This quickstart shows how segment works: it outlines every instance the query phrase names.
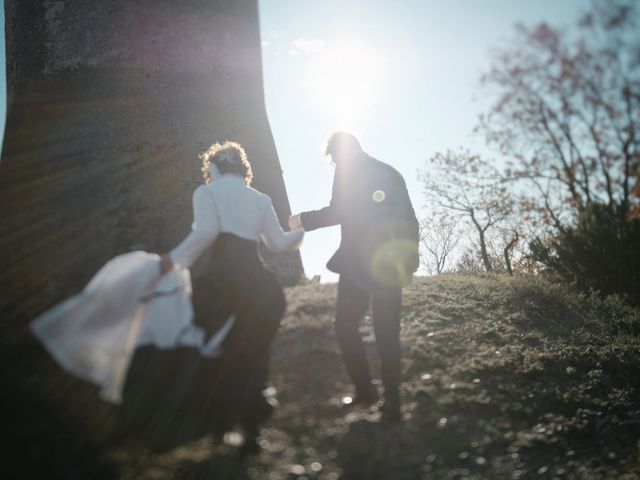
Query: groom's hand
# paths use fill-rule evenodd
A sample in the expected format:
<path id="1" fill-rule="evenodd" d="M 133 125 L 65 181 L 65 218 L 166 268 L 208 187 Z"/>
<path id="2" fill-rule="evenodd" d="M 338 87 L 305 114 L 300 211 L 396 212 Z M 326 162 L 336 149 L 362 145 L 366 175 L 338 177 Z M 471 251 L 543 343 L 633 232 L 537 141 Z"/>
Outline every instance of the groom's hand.
<path id="1" fill-rule="evenodd" d="M 295 230 L 302 229 L 304 228 L 301 222 L 299 214 L 294 215 L 290 215 L 288 223 L 290 230 Z"/>

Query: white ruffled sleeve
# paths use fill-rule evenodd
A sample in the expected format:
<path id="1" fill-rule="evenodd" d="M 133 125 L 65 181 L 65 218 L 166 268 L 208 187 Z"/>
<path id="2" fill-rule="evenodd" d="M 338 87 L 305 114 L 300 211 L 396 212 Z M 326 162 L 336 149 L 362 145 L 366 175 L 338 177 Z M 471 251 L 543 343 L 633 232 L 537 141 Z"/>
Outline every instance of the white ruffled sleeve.
<path id="1" fill-rule="evenodd" d="M 208 192 L 206 186 L 202 185 L 195 190 L 193 196 L 193 211 L 194 219 L 191 232 L 187 236 L 181 243 L 170 252 L 170 256 L 173 262 L 185 268 L 189 268 L 195 261 L 211 244 L 215 239 L 219 232 L 218 217 L 216 213 L 216 206 L 211 192 Z"/>
<path id="2" fill-rule="evenodd" d="M 266 246 L 270 249 L 276 251 L 280 251 L 293 250 L 298 248 L 302 242 L 304 234 L 304 230 L 302 229 L 286 232 L 282 229 L 274 209 L 271 199 L 266 197 L 267 201 L 264 210 L 264 222 L 263 231 L 261 236 Z"/>

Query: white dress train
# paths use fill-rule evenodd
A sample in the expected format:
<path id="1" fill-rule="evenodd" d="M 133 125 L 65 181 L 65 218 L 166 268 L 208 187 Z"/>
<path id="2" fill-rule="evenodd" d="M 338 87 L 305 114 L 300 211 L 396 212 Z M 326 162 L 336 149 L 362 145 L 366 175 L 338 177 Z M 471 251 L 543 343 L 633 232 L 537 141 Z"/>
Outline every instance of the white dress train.
<path id="1" fill-rule="evenodd" d="M 191 299 L 191 282 L 188 268 L 215 240 L 220 232 L 229 233 L 256 242 L 262 238 L 269 248 L 276 251 L 298 249 L 304 234 L 302 230 L 284 232 L 279 223 L 270 197 L 247 186 L 242 178 L 232 174 L 221 175 L 213 171 L 214 183 L 197 187 L 193 195 L 194 220 L 192 230 L 182 242 L 170 252 L 175 269 L 161 277 L 159 273 L 160 256 L 139 250 L 118 256 L 106 263 L 92 279 L 82 292 L 58 305 L 36 318 L 31 324 L 32 331 L 62 367 L 71 373 L 100 386 L 100 397 L 111 402 L 120 404 L 127 371 L 136 347 L 150 345 L 163 349 L 187 346 L 198 348 L 203 356 L 214 357 L 221 353 L 221 345 L 236 319 L 231 316 L 215 335 L 205 344 L 203 330 L 193 324 L 194 314 Z"/>
<path id="2" fill-rule="evenodd" d="M 219 332 L 205 344 L 203 330 L 193 324 L 193 310 L 191 300 L 191 284 L 189 270 L 177 267 L 167 274 L 159 276 L 159 255 L 138 251 L 116 256 L 104 265 L 81 292 L 39 316 L 30 325 L 32 331 L 58 363 L 70 373 L 100 386 L 100 397 L 112 403 L 120 403 L 127 371 L 135 350 L 139 346 L 152 345 L 165 350 L 185 345 L 199 349 L 204 356 L 217 356 L 220 352 L 220 346 L 234 321 L 231 317 Z"/>

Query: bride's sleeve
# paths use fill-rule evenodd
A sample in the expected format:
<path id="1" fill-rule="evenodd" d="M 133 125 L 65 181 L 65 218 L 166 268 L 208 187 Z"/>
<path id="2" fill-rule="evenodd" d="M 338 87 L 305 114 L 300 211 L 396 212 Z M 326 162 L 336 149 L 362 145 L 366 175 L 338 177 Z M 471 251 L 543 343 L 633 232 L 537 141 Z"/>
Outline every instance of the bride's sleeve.
<path id="1" fill-rule="evenodd" d="M 200 186 L 194 191 L 193 198 L 193 211 L 194 219 L 191 232 L 187 236 L 181 243 L 170 252 L 170 256 L 173 262 L 185 268 L 189 268 L 195 261 L 211 244 L 218 235 L 219 229 L 213 197 L 207 190 L 205 186 Z"/>
<path id="2" fill-rule="evenodd" d="M 272 204 L 271 198 L 267 197 L 265 202 L 264 215 L 264 222 L 262 238 L 266 246 L 271 250 L 280 251 L 292 250 L 298 248 L 302 242 L 304 234 L 304 230 L 300 229 L 286 232 L 282 229 Z"/>

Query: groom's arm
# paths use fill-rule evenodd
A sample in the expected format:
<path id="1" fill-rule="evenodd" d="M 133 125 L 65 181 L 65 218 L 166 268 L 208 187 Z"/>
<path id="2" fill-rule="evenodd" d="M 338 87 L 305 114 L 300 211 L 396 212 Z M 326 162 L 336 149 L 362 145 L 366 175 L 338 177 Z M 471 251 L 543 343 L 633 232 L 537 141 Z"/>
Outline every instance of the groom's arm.
<path id="1" fill-rule="evenodd" d="M 300 221 L 305 231 L 309 231 L 325 227 L 336 225 L 340 223 L 341 215 L 341 199 L 342 193 L 339 187 L 340 175 L 336 168 L 332 189 L 332 197 L 329 205 L 321 209 L 317 210 L 303 212 L 299 214 Z"/>

